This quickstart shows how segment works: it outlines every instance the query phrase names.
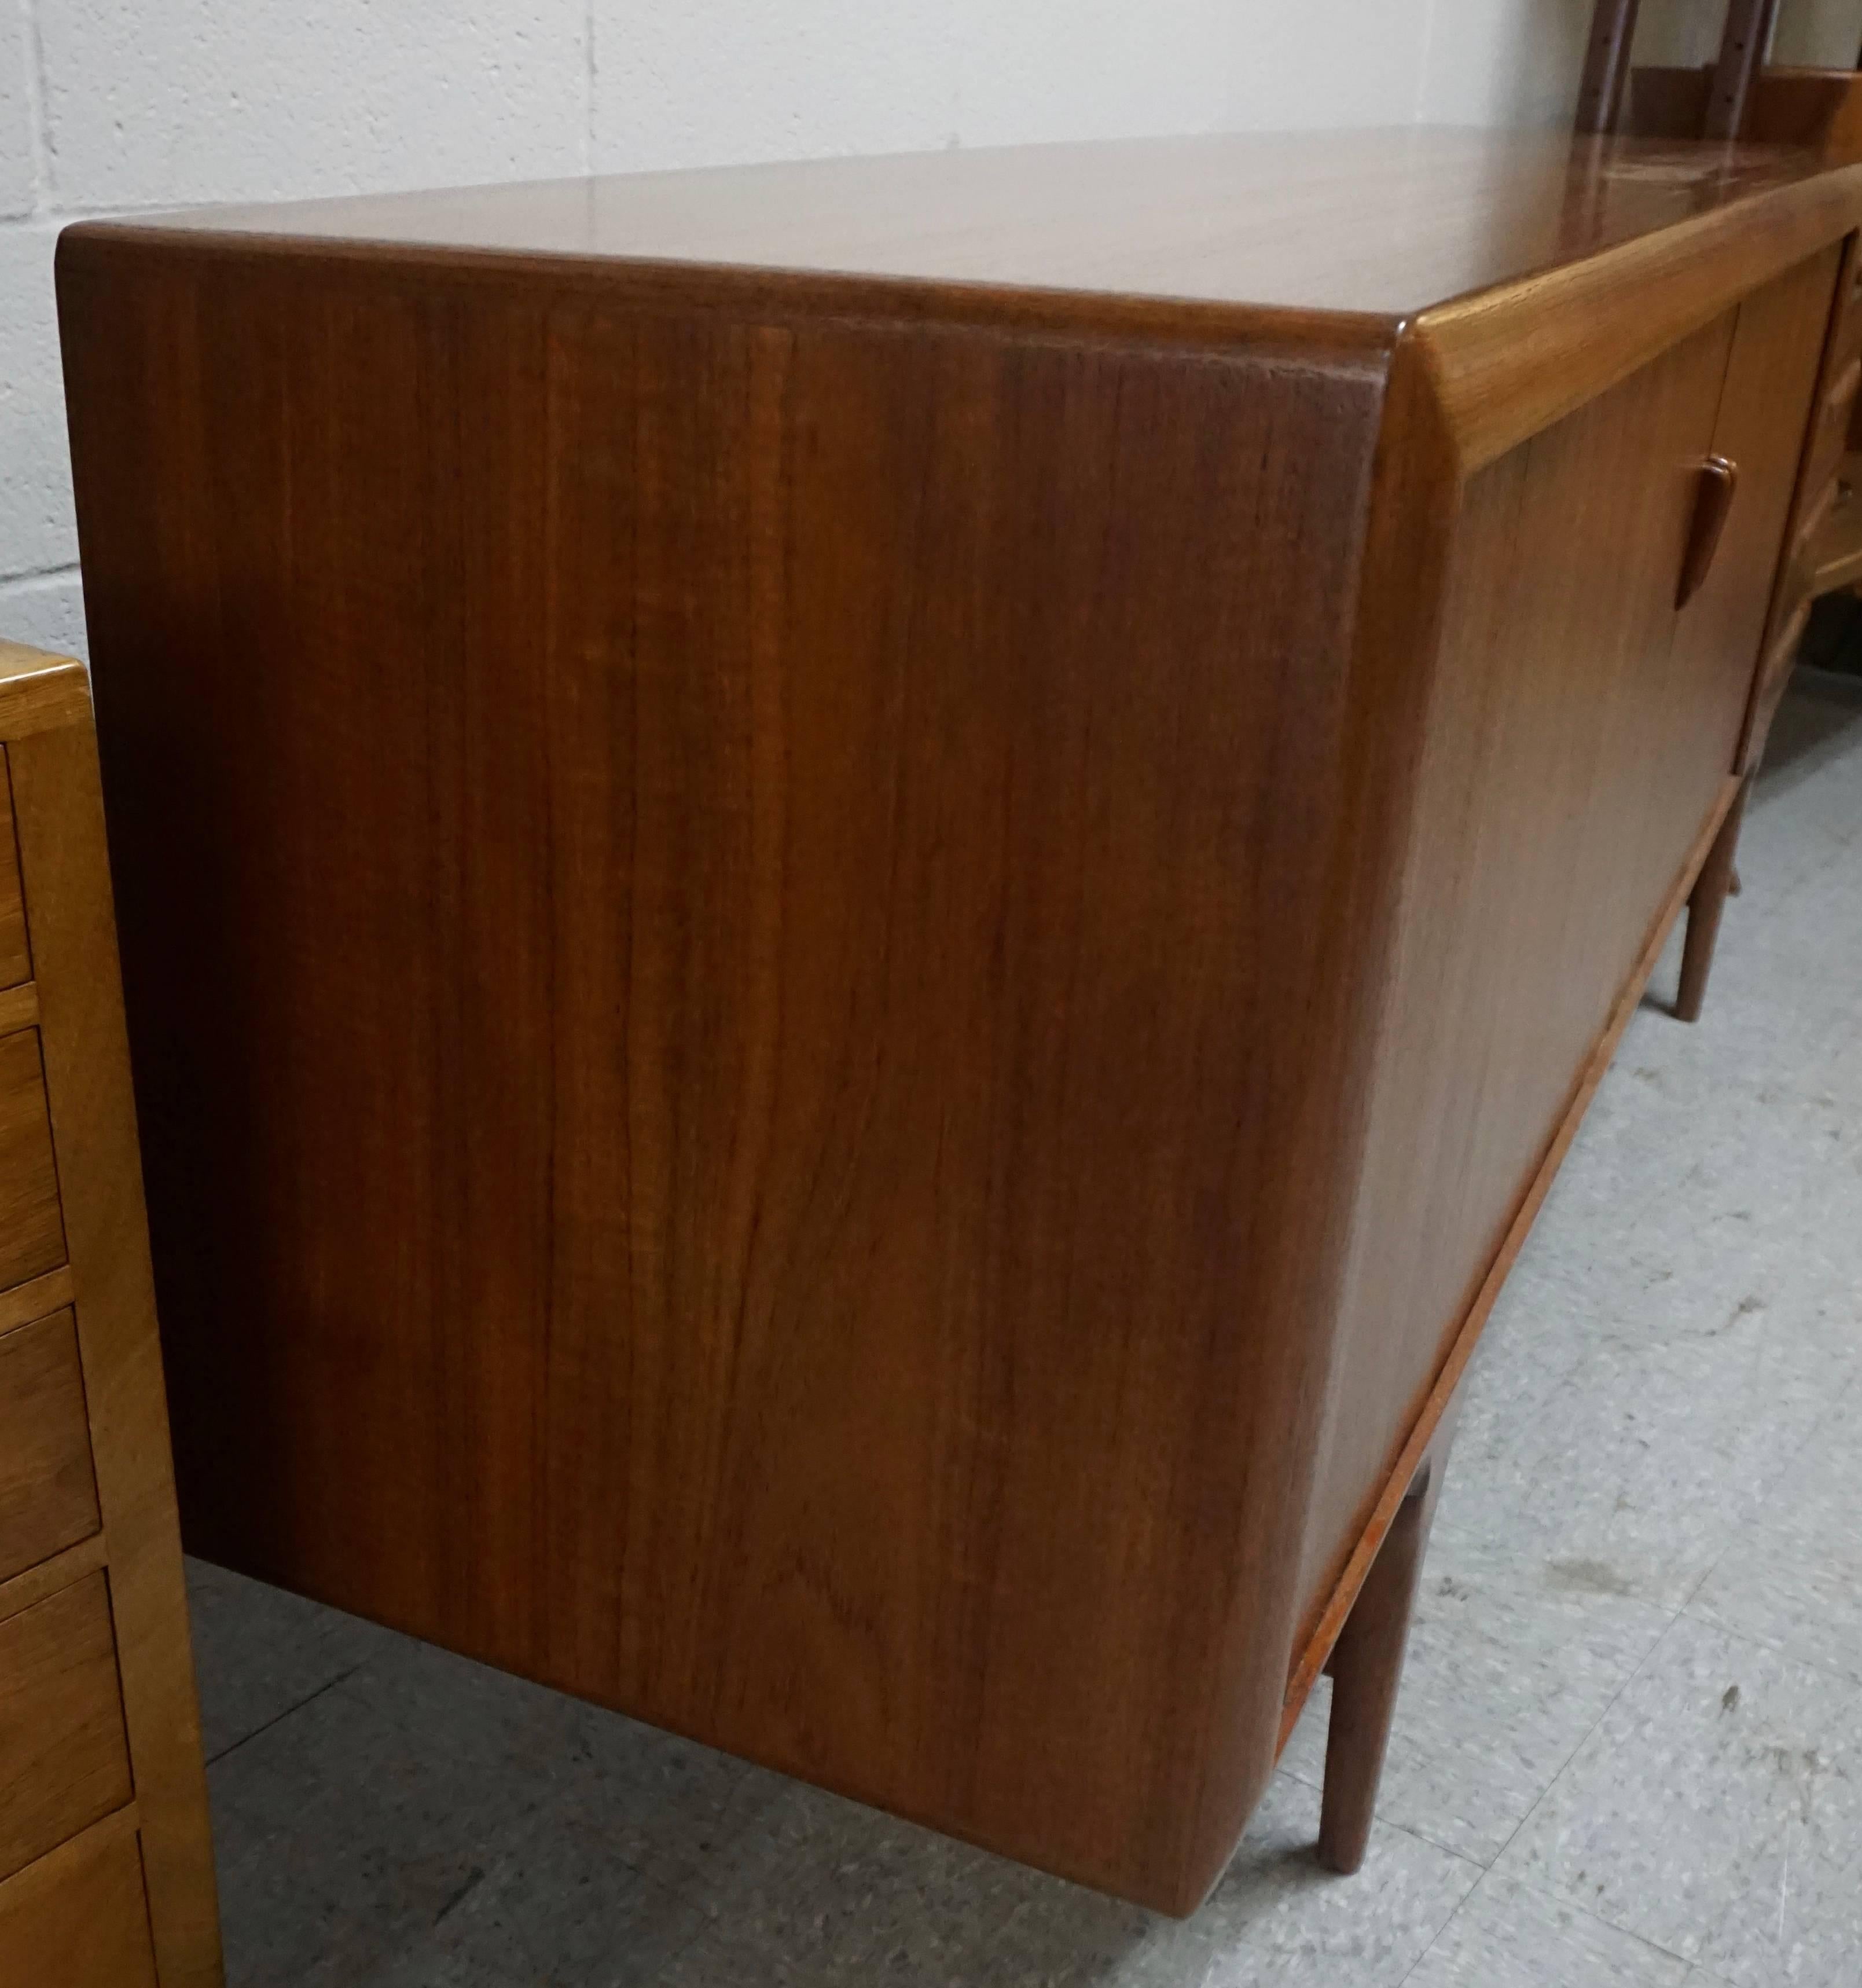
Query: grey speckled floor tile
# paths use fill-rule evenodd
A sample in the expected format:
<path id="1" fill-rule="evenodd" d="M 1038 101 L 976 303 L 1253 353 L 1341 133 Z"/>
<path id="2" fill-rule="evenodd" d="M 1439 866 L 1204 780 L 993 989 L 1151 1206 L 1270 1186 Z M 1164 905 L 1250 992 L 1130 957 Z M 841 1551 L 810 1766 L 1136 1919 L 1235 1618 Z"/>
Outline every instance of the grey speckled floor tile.
<path id="1" fill-rule="evenodd" d="M 1407 1988 L 1685 1988 L 1691 1972 L 1687 1963 L 1595 1918 L 1586 1911 L 1535 1888 L 1491 1873 L 1486 1875 L 1409 1977 Z"/>
<path id="2" fill-rule="evenodd" d="M 801 1789 L 747 1885 L 728 1868 L 692 1895 L 704 1923 L 664 1976 L 667 1988 L 764 1988 L 774 1983 L 842 1988 L 884 1981 L 904 1988 L 1168 1988 L 1265 1983 L 1288 1988 L 1396 1988 L 1481 1875 L 1477 1867 L 1394 1828 L 1378 1825 L 1364 1868 L 1352 1880 L 1325 1874 L 1313 1857 L 1318 1807 L 1312 1791 L 1284 1775 L 1273 1783 L 1231 1868 L 1201 1913 L 1176 1922 L 845 1804 Z"/>
<path id="3" fill-rule="evenodd" d="M 751 1812 L 688 1887 L 688 1940 L 664 1978 L 669 1988 L 760 1988 L 765 1983 L 941 1983 L 983 1979 L 1001 1929 L 1026 1900 L 1058 1894 L 1096 1928 L 1105 1917 L 1143 1927 L 1151 1917 L 900 1821 L 759 1772 L 746 1790 Z"/>
<path id="4" fill-rule="evenodd" d="M 1319 1806 L 1314 1791 L 1283 1774 L 1276 1776 L 1247 1831 L 1242 1849 L 1211 1898 L 1185 1927 L 1186 1943 L 1170 1957 L 1174 1970 L 1140 1979 L 1202 1984 L 1208 1988 L 1397 1988 L 1481 1876 L 1478 1867 L 1381 1821 L 1374 1827 L 1366 1862 L 1357 1875 L 1343 1879 L 1323 1871 L 1313 1854 Z"/>
<path id="5" fill-rule="evenodd" d="M 1849 786 L 1862 729 L 1862 678 L 1800 669 L 1776 718 L 1742 833 L 1739 864 L 1744 890 L 1732 902 L 1747 930 L 1787 907 L 1796 888 L 1852 857 L 1862 836 L 1862 818 Z M 1739 965 L 1736 948 L 1727 963 Z"/>
<path id="6" fill-rule="evenodd" d="M 1685 1617 L 1677 1621 L 1495 1867 L 1499 1871 L 1583 1904 L 1599 1916 L 1706 1968 L 1735 1988 L 1854 1988 L 1862 1953 L 1862 1688 Z"/>
<path id="7" fill-rule="evenodd" d="M 1697 1026 L 1678 1029 L 1633 1027 L 1627 1046 L 1692 1089 L 1709 1086 L 1732 1069 L 1755 1084 L 1778 1085 L 1807 1096 L 1862 1103 L 1862 1038 L 1854 1025 L 1854 991 L 1862 959 L 1862 919 L 1857 916 L 1857 878 L 1862 876 L 1862 812 L 1854 800 L 1858 760 L 1862 760 L 1862 680 L 1802 671 L 1781 712 L 1742 830 L 1739 864 L 1745 889 L 1729 904 L 1705 1011 Z M 1678 938 L 1653 984 L 1658 991 L 1671 990 L 1678 957 Z"/>
<path id="8" fill-rule="evenodd" d="M 389 1651 L 225 1756 L 208 1775 L 230 1980 L 241 1988 L 354 1988 L 374 1981 L 432 1932 L 576 1773 L 576 1732 L 585 1709 L 572 1701 L 399 1638 Z"/>
<path id="9" fill-rule="evenodd" d="M 1725 1010 L 1715 1036 L 1721 1045 L 1738 1042 L 1742 1067 L 1751 1080 L 1852 1105 L 1862 1104 L 1862 1045 L 1855 1027 L 1854 990 L 1862 981 L 1862 928 L 1854 915 L 1857 874 L 1862 867 L 1862 847 L 1843 851 L 1843 860 L 1804 880 L 1728 955 L 1735 964 L 1725 991 Z M 1715 1040 L 1674 1046 L 1676 1053 L 1712 1055 Z M 1781 982 L 1796 980 L 1788 1002 L 1777 998 Z"/>
<path id="10" fill-rule="evenodd" d="M 1563 1560 L 1536 1559 L 1443 1530 L 1432 1540 L 1417 1607 L 1378 1804 L 1379 1817 L 1485 1865 L 1496 1856 L 1660 1637 L 1671 1618 L 1667 1612 L 1619 1591 L 1594 1570 Z M 1323 1679 L 1282 1757 L 1282 1767 L 1316 1788 L 1322 1782 L 1330 1684 Z"/>
<path id="11" fill-rule="evenodd" d="M 1826 1413 L 1832 1394 L 1862 1366 L 1851 1290 L 1857 1274 L 1852 1216 L 1862 1188 L 1862 1129 L 1850 1111 L 1727 1081 L 1708 1097 L 1642 1083 L 1633 1064 L 1612 1073 L 1476 1354 L 1439 1526 L 1550 1566 L 1558 1563 L 1672 1611 L 1685 1602 Z"/>
<path id="12" fill-rule="evenodd" d="M 187 1563 L 187 1581 L 195 1665 L 201 1697 L 204 1750 L 209 1761 L 258 1732 L 399 1640 L 387 1631 L 196 1559 Z"/>
<path id="13" fill-rule="evenodd" d="M 1807 1662 L 1820 1664 L 1862 1682 L 1862 1382 L 1853 1383 L 1764 1502 L 1755 1519 L 1739 1533 L 1690 1604 L 1689 1613 Z"/>

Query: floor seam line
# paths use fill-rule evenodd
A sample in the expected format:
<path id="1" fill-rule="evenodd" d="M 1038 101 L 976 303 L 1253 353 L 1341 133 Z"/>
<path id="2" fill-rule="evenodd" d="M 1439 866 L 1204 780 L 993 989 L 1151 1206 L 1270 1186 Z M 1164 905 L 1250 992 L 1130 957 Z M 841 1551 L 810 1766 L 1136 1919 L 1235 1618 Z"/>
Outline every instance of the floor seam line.
<path id="1" fill-rule="evenodd" d="M 315 1690 L 215 1753 L 207 1756 L 204 1764 L 210 1768 L 310 1704 L 365 1668 L 370 1659 L 364 1658 L 326 1682 Z"/>
<path id="2" fill-rule="evenodd" d="M 1724 1636 L 1752 1650 L 1848 1685 L 1862 1692 L 1862 1677 L 1765 1641 L 1748 1631 L 1724 1625 L 1717 1619 L 1690 1615 L 1686 1618 L 1692 1625 Z"/>
<path id="3" fill-rule="evenodd" d="M 1509 1837 L 1489 1868 L 1495 1870 L 1570 1767 L 1601 1727 L 1618 1702 L 1644 1670 L 1673 1628 L 1682 1618 L 1682 1611 L 1677 1608 L 1637 1664 L 1626 1676 L 1593 1722 L 1563 1759 Z"/>

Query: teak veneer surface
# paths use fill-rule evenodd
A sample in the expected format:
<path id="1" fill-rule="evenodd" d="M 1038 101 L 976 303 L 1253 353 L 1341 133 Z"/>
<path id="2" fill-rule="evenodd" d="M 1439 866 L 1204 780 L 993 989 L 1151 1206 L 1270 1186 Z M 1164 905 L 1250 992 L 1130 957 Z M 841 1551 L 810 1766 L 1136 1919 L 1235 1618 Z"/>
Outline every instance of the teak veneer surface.
<path id="1" fill-rule="evenodd" d="M 1344 1616 L 1651 955 L 1724 818 L 1842 238 L 1862 215 L 1862 174 L 1775 156 L 1470 134 L 1055 147 L 375 200 L 69 230 L 59 267 L 86 589 L 182 1497 L 194 1543 L 210 1555 L 1088 1881 L 1184 1911 L 1217 1877 L 1273 1763 L 1282 1725 Z M 1685 609 L 1675 596 L 1708 453 L 1745 454 L 1719 549 Z"/>
<path id="2" fill-rule="evenodd" d="M 1041 289 L 1388 318 L 1570 266 L 1682 225 L 1726 215 L 1744 204 L 1829 186 L 1801 157 L 1784 149 L 1726 149 L 1536 134 L 1407 127 L 1353 133 L 1259 134 L 1052 144 L 695 170 L 242 207 L 208 207 L 137 221 L 134 228 L 269 238 L 308 248 L 340 244 L 576 260 L 654 262 L 1010 289 Z"/>

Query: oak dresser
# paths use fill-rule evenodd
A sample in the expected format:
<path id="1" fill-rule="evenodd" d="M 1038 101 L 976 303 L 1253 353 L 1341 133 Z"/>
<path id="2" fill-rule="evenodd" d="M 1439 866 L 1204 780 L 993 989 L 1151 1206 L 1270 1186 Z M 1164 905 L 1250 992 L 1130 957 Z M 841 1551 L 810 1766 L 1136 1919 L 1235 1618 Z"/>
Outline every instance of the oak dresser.
<path id="1" fill-rule="evenodd" d="M 1219 1874 L 1321 1665 L 1337 1678 L 1322 1848 L 1340 1869 L 1361 1856 L 1409 1603 L 1458 1379 L 1495 1295 L 1676 915 L 1695 901 L 1682 1003 L 1697 1006 L 1726 881 L 1786 522 L 1834 462 L 1857 368 L 1825 338 L 1862 208 L 1862 171 L 1776 153 L 1429 131 L 1112 144 L 748 168 L 83 224 L 62 237 L 59 278 L 88 614 L 185 1531 L 203 1554 L 1167 1911 L 1191 1909 Z"/>
<path id="2" fill-rule="evenodd" d="M 0 641 L 0 1981 L 10 1988 L 216 1988 L 221 1972 L 211 1841 L 120 996 L 90 708 L 82 664 Z"/>

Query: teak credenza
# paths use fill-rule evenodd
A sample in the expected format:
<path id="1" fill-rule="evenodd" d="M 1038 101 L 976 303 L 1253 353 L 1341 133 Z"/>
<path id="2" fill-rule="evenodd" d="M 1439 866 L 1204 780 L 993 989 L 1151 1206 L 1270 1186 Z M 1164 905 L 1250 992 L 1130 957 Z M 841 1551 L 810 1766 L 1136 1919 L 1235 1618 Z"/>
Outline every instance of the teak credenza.
<path id="1" fill-rule="evenodd" d="M 139 1168 L 90 706 L 82 664 L 0 641 L 0 1982 L 9 1988 L 217 1988 L 222 1976 L 207 1801 Z"/>
<path id="2" fill-rule="evenodd" d="M 1761 704 L 1752 695 L 1789 514 L 1834 460 L 1857 369 L 1824 335 L 1862 206 L 1862 172 L 1786 154 L 1462 132 L 1113 144 L 804 164 L 230 211 L 67 230 L 58 264 L 87 604 L 185 1529 L 203 1554 L 1167 1911 L 1192 1909 L 1220 1872 L 1321 1664 L 1337 1676 L 1323 1850 L 1342 1868 L 1360 1855 L 1438 1455 L 1472 1341 L 1676 914 L 1695 898 L 1685 999 L 1698 1001 Z"/>

